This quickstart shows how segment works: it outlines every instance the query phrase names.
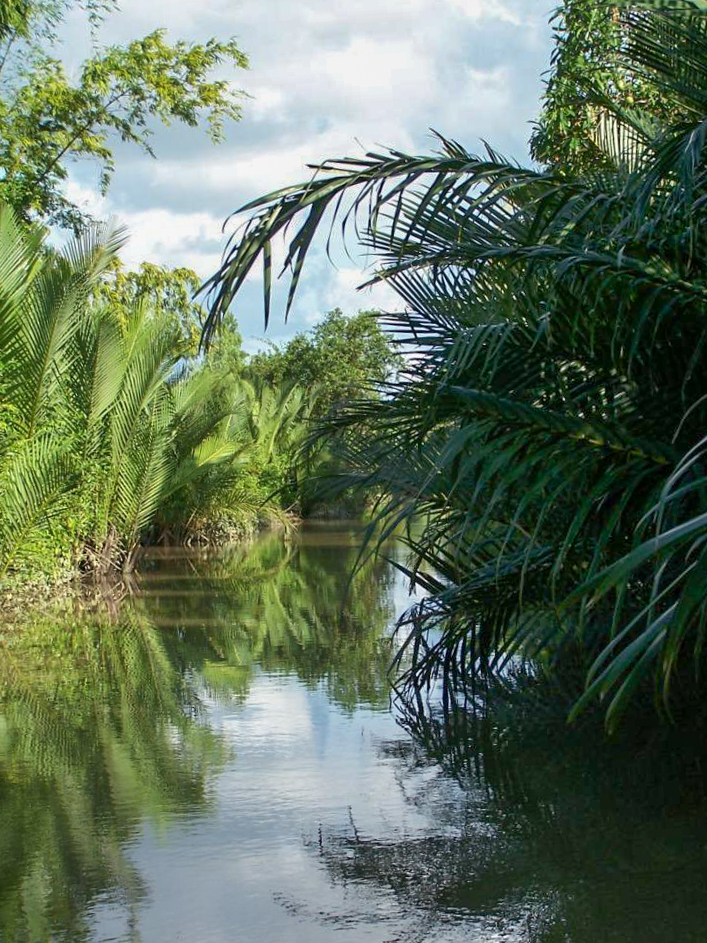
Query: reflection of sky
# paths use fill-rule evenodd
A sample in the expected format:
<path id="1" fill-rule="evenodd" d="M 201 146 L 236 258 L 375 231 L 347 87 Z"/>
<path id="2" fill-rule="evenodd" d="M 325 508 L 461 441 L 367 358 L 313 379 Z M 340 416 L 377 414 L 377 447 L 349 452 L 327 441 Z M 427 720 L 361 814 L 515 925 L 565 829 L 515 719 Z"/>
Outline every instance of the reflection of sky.
<path id="1" fill-rule="evenodd" d="M 386 941 L 409 924 L 392 892 L 335 884 L 327 874 L 317 850 L 321 835 L 373 837 L 384 842 L 456 830 L 453 826 L 434 822 L 427 811 L 409 798 L 400 778 L 399 750 L 380 748 L 398 742 L 404 749 L 408 739 L 387 711 L 339 709 L 328 700 L 324 684 L 309 687 L 293 675 L 258 671 L 245 703 L 224 703 L 204 698 L 209 724 L 229 744 L 234 758 L 211 785 L 211 813 L 179 818 L 159 833 L 147 824 L 128 852 L 149 888 L 147 899 L 139 905 L 139 938 L 143 941 L 269 941 L 328 941 L 336 928 L 336 939 Z M 115 901 L 104 900 L 94 903 L 95 937 L 102 940 L 129 940 Z M 398 615 L 408 601 L 402 574 L 392 588 Z M 429 768 L 418 775 L 422 789 L 437 773 Z"/>
<path id="2" fill-rule="evenodd" d="M 311 850 L 320 828 L 393 839 L 403 834 L 425 833 L 431 825 L 425 816 L 406 802 L 397 782 L 397 760 L 378 756 L 379 741 L 402 736 L 389 714 L 362 709 L 348 715 L 332 707 L 322 690 L 309 690 L 293 676 L 259 674 L 243 707 L 210 705 L 211 724 L 233 747 L 235 758 L 213 785 L 214 814 L 179 822 L 159 837 L 147 826 L 129 854 L 150 887 L 148 901 L 140 907 L 140 931 L 142 940 L 286 941 L 329 940 L 332 928 L 318 916 L 344 914 L 357 910 L 370 917 L 390 918 L 396 904 L 385 895 L 353 894 L 345 888 L 333 887 Z M 356 920 L 349 929 L 338 928 L 346 939 L 384 939 L 375 925 L 363 927 Z M 106 938 L 98 911 L 98 938 Z"/>

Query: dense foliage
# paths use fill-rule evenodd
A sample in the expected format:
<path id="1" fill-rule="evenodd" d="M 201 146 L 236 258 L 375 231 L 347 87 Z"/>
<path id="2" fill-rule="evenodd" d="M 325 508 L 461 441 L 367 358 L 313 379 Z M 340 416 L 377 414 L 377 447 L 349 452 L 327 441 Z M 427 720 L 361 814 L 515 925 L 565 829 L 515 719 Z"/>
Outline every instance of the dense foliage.
<path id="1" fill-rule="evenodd" d="M 410 616 L 410 678 L 418 688 L 441 676 L 457 685 L 470 685 L 519 654 L 561 669 L 569 658 L 589 670 L 578 707 L 602 697 L 610 725 L 651 676 L 662 707 L 675 709 L 696 677 L 700 683 L 707 632 L 707 524 L 705 450 L 705 283 L 707 264 L 702 224 L 707 122 L 707 27 L 704 15 L 688 4 L 647 11 L 635 4 L 621 14 L 621 41 L 609 45 L 618 90 L 624 76 L 676 103 L 668 123 L 650 103 L 629 113 L 619 95 L 602 96 L 603 121 L 613 130 L 598 164 L 591 159 L 602 137 L 586 138 L 586 159 L 543 170 L 521 169 L 492 151 L 478 157 L 441 138 L 441 154 L 419 157 L 394 152 L 324 162 L 313 181 L 256 200 L 245 230 L 212 283 L 214 305 L 206 333 L 214 327 L 261 251 L 269 258 L 271 239 L 291 224 L 292 297 L 312 236 L 328 209 L 357 222 L 361 243 L 380 260 L 377 277 L 395 288 L 408 308 L 384 321 L 410 348 L 406 366 L 385 397 L 343 411 L 338 425 L 354 427 L 363 420 L 376 434 L 350 446 L 350 480 L 385 489 L 379 515 L 389 528 L 407 521 L 412 576 L 431 593 Z M 615 5 L 595 5 L 614 24 Z"/>
<path id="2" fill-rule="evenodd" d="M 651 75 L 626 64 L 623 53 L 630 40 L 632 16 L 629 8 L 598 3 L 588 0 L 566 0 L 552 18 L 554 29 L 554 46 L 541 114 L 530 141 L 531 156 L 541 164 L 550 165 L 561 175 L 593 174 L 631 156 L 645 135 L 654 136 L 662 126 L 682 114 L 682 97 L 671 93 Z"/>
<path id="3" fill-rule="evenodd" d="M 121 47 L 98 43 L 105 19 L 118 8 L 114 0 L 6 0 L 0 4 L 0 416 L 0 581 L 83 570 L 99 574 L 130 568 L 141 545 L 157 541 L 223 541 L 249 533 L 265 519 L 288 519 L 311 498 L 304 481 L 330 453 L 321 448 L 302 451 L 313 425 L 334 398 L 348 401 L 372 379 L 382 378 L 392 360 L 389 344 L 373 319 L 332 313 L 310 338 L 301 334 L 286 348 L 247 361 L 235 317 L 227 316 L 207 353 L 198 350 L 207 312 L 198 299 L 199 277 L 188 268 L 169 269 L 146 261 L 135 271 L 125 271 L 118 258 L 123 235 L 92 223 L 66 195 L 70 161 L 89 157 L 100 169 L 100 189 L 106 191 L 114 165 L 112 142 L 118 138 L 150 152 L 151 121 L 205 123 L 214 142 L 223 136 L 224 122 L 240 118 L 240 94 L 224 76 L 223 65 L 246 67 L 247 61 L 233 41 L 168 44 L 160 31 Z M 56 55 L 67 17 L 78 6 L 93 40 L 93 52 L 74 83 Z M 78 239 L 59 253 L 42 225 L 74 228 Z"/>
<path id="4" fill-rule="evenodd" d="M 387 382 L 401 365 L 401 360 L 378 322 L 375 312 L 361 312 L 348 318 L 338 309 L 332 309 L 311 332 L 298 334 L 283 347 L 272 345 L 269 351 L 251 357 L 245 374 L 265 386 L 298 385 L 317 394 L 311 400 L 311 429 L 302 442 L 301 461 L 295 490 L 300 508 L 305 516 L 360 517 L 362 508 L 370 505 L 374 492 L 363 497 L 354 490 L 344 491 L 337 487 L 332 488 L 332 480 L 345 469 L 344 456 L 348 450 L 350 434 L 342 429 L 335 435 L 325 422 L 338 410 L 349 408 L 363 397 L 376 399 Z M 367 436 L 366 426 L 362 423 L 356 429 L 357 436 Z M 324 435 L 318 434 L 323 426 L 327 429 Z"/>
<path id="5" fill-rule="evenodd" d="M 357 399 L 366 391 L 371 392 L 377 390 L 400 364 L 376 318 L 376 312 L 359 312 L 357 316 L 346 317 L 339 308 L 331 310 L 308 334 L 299 333 L 282 348 L 274 346 L 266 353 L 255 355 L 250 359 L 249 372 L 271 383 L 299 383 L 307 388 L 315 386 L 320 390 L 321 400 L 316 414 L 323 416 L 335 404 L 348 404 Z"/>
<path id="6" fill-rule="evenodd" d="M 304 432 L 310 403 L 295 386 L 256 390 L 232 370 L 218 367 L 217 348 L 206 361 L 189 359 L 189 341 L 174 315 L 146 295 L 127 308 L 101 289 L 101 279 L 113 269 L 122 234 L 106 231 L 83 237 L 60 255 L 48 251 L 39 232 L 23 229 L 10 209 L 0 208 L 0 238 L 4 247 L 0 275 L 0 383 L 2 389 L 0 487 L 0 576 L 24 566 L 49 565 L 58 558 L 103 572 L 116 565 L 129 566 L 136 550 L 146 538 L 201 539 L 247 530 L 255 523 L 270 492 L 279 488 Z"/>

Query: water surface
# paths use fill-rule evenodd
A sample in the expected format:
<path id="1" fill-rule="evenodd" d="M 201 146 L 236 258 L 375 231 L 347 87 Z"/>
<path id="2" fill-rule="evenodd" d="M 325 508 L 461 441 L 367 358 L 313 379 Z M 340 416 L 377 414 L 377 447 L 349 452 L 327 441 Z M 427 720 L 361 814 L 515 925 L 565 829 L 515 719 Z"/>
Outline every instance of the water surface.
<path id="1" fill-rule="evenodd" d="M 0 941 L 260 942 L 264 943 L 522 941 L 529 943 L 665 943 L 707 940 L 707 817 L 699 763 L 666 770 L 673 759 L 644 745 L 629 766 L 587 731 L 569 741 L 553 718 L 518 729 L 450 723 L 432 715 L 424 722 L 391 710 L 386 670 L 393 651 L 392 626 L 408 602 L 405 581 L 386 560 L 367 564 L 351 586 L 347 583 L 359 541 L 354 532 L 320 527 L 289 541 L 271 534 L 254 547 L 212 556 L 189 552 L 156 554 L 145 561 L 132 596 L 112 604 L 71 605 L 0 635 Z"/>

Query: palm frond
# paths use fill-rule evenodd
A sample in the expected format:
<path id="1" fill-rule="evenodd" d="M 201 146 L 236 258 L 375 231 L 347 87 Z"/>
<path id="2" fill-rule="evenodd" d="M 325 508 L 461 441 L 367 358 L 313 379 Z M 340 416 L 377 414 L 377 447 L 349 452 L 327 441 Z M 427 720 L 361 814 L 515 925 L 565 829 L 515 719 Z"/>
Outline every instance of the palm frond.
<path id="1" fill-rule="evenodd" d="M 38 536 L 50 534 L 52 519 L 64 508 L 66 496 L 72 485 L 71 477 L 72 469 L 68 444 L 50 435 L 42 435 L 20 445 L 4 456 L 0 468 L 0 492 L 3 496 L 0 512 L 0 579 L 4 577 L 10 567 L 25 559 L 30 559 L 35 549 L 34 542 Z"/>
<path id="2" fill-rule="evenodd" d="M 706 597 L 704 444 L 707 325 L 707 250 L 701 218 L 707 193 L 704 153 L 707 130 L 707 20 L 699 13 L 646 12 L 637 5 L 626 14 L 628 41 L 619 50 L 623 65 L 683 103 L 680 122 L 661 130 L 638 111 L 601 100 L 611 156 L 608 168 L 576 179 L 518 168 L 490 150 L 481 158 L 440 137 L 441 154 L 416 157 L 393 151 L 323 162 L 310 182 L 270 194 L 243 208 L 250 217 L 228 246 L 224 263 L 207 285 L 212 301 L 205 343 L 259 257 L 266 256 L 266 321 L 270 310 L 270 242 L 293 226 L 284 267 L 291 272 L 286 311 L 290 308 L 307 252 L 328 216 L 330 237 L 337 219 L 344 239 L 351 233 L 378 264 L 368 283 L 383 280 L 400 294 L 404 309 L 384 316 L 385 327 L 411 352 L 399 377 L 380 400 L 352 404 L 330 422 L 346 446 L 349 471 L 338 484 L 377 489 L 381 541 L 403 525 L 411 554 L 408 576 L 432 595 L 412 613 L 408 642 L 400 658 L 415 684 L 430 683 L 437 675 L 474 684 L 478 673 L 493 670 L 513 656 L 559 659 L 565 646 L 576 645 L 592 667 L 581 707 L 596 697 L 611 694 L 608 721 L 613 724 L 631 694 L 655 671 L 665 694 L 689 650 L 700 665 L 704 648 Z"/>

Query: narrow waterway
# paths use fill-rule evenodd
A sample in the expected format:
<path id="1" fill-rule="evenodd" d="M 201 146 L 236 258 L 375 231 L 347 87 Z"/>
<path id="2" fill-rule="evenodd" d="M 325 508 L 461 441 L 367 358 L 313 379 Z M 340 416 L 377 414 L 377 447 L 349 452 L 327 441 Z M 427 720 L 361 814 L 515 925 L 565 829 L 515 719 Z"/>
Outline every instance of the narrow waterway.
<path id="1" fill-rule="evenodd" d="M 615 756 L 593 758 L 594 741 L 558 738 L 552 718 L 531 740 L 446 726 L 411 722 L 390 706 L 387 670 L 394 647 L 391 628 L 408 603 L 405 580 L 388 561 L 367 562 L 349 586 L 359 540 L 354 531 L 323 527 L 303 530 L 293 541 L 269 535 L 252 548 L 214 555 L 159 553 L 145 560 L 131 596 L 115 604 L 69 605 L 0 634 L 0 940 L 4 943 L 99 941 L 103 943 L 258 943 L 522 941 L 526 943 L 694 943 L 707 939 L 707 809 L 699 766 L 666 773 L 644 749 L 630 769 L 615 770 Z"/>

